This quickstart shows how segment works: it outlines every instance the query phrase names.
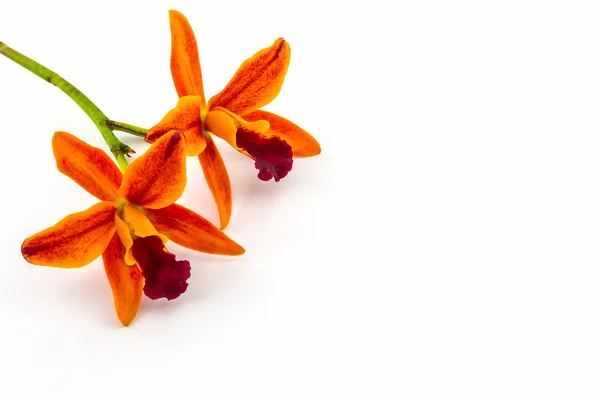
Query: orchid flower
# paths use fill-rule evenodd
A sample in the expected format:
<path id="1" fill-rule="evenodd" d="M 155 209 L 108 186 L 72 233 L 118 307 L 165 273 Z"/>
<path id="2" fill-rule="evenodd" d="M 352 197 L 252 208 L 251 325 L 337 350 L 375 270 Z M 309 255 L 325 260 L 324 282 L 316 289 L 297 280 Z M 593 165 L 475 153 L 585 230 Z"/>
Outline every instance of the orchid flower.
<path id="1" fill-rule="evenodd" d="M 273 45 L 258 52 L 243 63 L 223 90 L 206 103 L 200 62 L 195 35 L 186 17 L 181 12 L 169 11 L 172 44 L 171 61 L 172 76 L 179 98 L 177 105 L 155 126 L 147 132 L 146 141 L 153 142 L 173 129 L 181 131 L 186 137 L 186 155 L 198 156 L 207 182 L 217 205 L 222 230 L 230 221 L 232 197 L 229 176 L 219 152 L 210 134 L 220 137 L 241 153 L 255 160 L 255 166 L 259 171 L 258 178 L 267 181 L 273 178 L 278 181 L 287 175 L 292 167 L 293 157 L 306 157 L 318 155 L 321 150 L 319 144 L 309 133 L 283 117 L 260 109 L 270 103 L 280 92 L 290 62 L 290 47 L 284 39 L 276 39 Z"/>
<path id="2" fill-rule="evenodd" d="M 102 255 L 105 271 L 112 290 L 117 316 L 123 325 L 129 325 L 135 317 L 141 301 L 142 291 L 151 299 L 165 298 L 174 299 L 186 291 L 190 274 L 189 261 L 179 261 L 165 248 L 168 240 L 197 251 L 213 254 L 238 255 L 244 253 L 244 249 L 207 220 L 190 210 L 174 203 L 182 194 L 186 183 L 185 139 L 179 131 L 171 131 L 156 141 L 147 152 L 136 159 L 122 173 L 106 153 L 65 132 L 56 132 L 51 140 L 58 170 L 101 201 L 84 211 L 69 215 L 55 225 L 28 238 L 23 242 L 21 250 L 25 259 L 32 264 L 65 268 L 83 267 Z"/>

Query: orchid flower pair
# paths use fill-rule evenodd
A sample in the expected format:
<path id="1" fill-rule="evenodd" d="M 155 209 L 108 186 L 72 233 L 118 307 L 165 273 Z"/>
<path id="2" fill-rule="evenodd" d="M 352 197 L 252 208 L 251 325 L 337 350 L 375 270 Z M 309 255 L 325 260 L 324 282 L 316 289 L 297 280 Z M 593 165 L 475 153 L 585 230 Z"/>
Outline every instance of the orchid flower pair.
<path id="1" fill-rule="evenodd" d="M 211 135 L 217 136 L 254 161 L 261 180 L 282 179 L 292 168 L 293 157 L 313 156 L 320 153 L 320 145 L 310 134 L 284 118 L 260 109 L 274 99 L 280 91 L 290 61 L 290 46 L 282 39 L 277 39 L 273 45 L 260 51 L 244 62 L 224 89 L 206 103 L 195 35 L 186 18 L 178 11 L 169 11 L 172 40 L 171 71 L 179 99 L 175 108 L 167 113 L 161 121 L 147 132 L 145 139 L 152 144 L 149 149 L 121 171 L 106 153 L 65 132 L 56 132 L 51 142 L 58 169 L 100 201 L 84 211 L 69 215 L 53 226 L 25 239 L 21 249 L 24 258 L 32 264 L 65 268 L 83 267 L 101 256 L 114 299 L 117 316 L 123 325 L 129 325 L 136 316 L 143 294 L 152 299 L 165 298 L 169 300 L 176 298 L 186 291 L 191 271 L 189 262 L 178 260 L 166 247 L 169 240 L 187 248 L 201 252 L 222 255 L 241 255 L 246 251 L 221 231 L 228 225 L 231 215 L 232 192 L 227 170 Z M 175 203 L 183 193 L 186 185 L 186 156 L 198 158 L 219 212 L 221 230 L 195 212 Z"/>

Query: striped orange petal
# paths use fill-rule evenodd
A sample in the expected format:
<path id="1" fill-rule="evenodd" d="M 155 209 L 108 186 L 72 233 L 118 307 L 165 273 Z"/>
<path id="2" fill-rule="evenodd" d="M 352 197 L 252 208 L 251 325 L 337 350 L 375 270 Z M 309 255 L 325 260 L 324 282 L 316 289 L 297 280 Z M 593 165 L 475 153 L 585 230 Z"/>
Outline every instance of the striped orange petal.
<path id="1" fill-rule="evenodd" d="M 178 131 L 171 131 L 156 141 L 146 152 L 131 163 L 127 168 L 124 175 L 122 184 L 119 190 L 119 194 L 131 203 L 147 208 L 162 208 L 174 203 L 183 193 L 186 183 L 186 166 L 185 143 L 183 135 Z"/>
<path id="2" fill-rule="evenodd" d="M 107 248 L 102 255 L 106 274 L 108 280 L 113 294 L 115 309 L 120 322 L 127 327 L 135 318 L 141 302 L 144 280 L 141 269 L 136 265 L 127 265 L 124 260 L 125 253 L 125 249 L 120 240 L 118 235 L 114 235 Z"/>
<path id="3" fill-rule="evenodd" d="M 105 200 L 114 201 L 117 196 L 117 192 L 122 180 L 122 173 L 115 164 L 105 152 L 82 141 L 76 137 L 66 132 L 56 132 L 53 137 L 52 142 L 53 151 L 59 171 L 71 178 L 83 188 L 91 194 L 101 200 Z"/>
<path id="4" fill-rule="evenodd" d="M 232 209 L 232 191 L 229 176 L 227 170 L 220 154 L 211 136 L 207 134 L 206 138 L 207 146 L 205 150 L 198 156 L 206 181 L 216 203 L 220 220 L 220 228 L 225 229 L 230 221 Z"/>
<path id="5" fill-rule="evenodd" d="M 32 264 L 66 268 L 75 268 L 85 266 L 100 256 L 106 249 L 115 232 L 114 218 L 116 210 L 113 202 L 100 202 L 84 211 L 67 216 L 55 225 L 28 238 L 22 244 L 21 251 L 25 259 Z"/>
<path id="6" fill-rule="evenodd" d="M 190 95 L 202 96 L 204 102 L 204 93 L 202 75 L 196 39 L 193 31 L 186 17 L 178 11 L 170 10 L 169 15 L 172 42 L 171 57 L 171 71 L 174 83 L 179 97 Z"/>
<path id="7" fill-rule="evenodd" d="M 241 255 L 246 251 L 211 223 L 204 218 L 192 211 L 177 204 L 174 204 L 165 208 L 156 210 L 150 210 L 147 216 L 157 230 L 179 245 L 198 251 L 211 254 L 230 255 Z"/>
<path id="8" fill-rule="evenodd" d="M 175 108 L 169 111 L 158 124 L 151 128 L 146 135 L 145 140 L 150 143 L 154 142 L 165 134 L 172 130 L 178 130 L 184 134 L 186 141 L 186 152 L 187 156 L 195 157 L 203 151 L 206 146 L 206 142 L 202 133 L 202 124 L 201 113 L 203 105 L 203 98 L 200 96 L 185 96 L 180 99 Z"/>
<path id="9" fill-rule="evenodd" d="M 280 91 L 287 71 L 290 59 L 290 46 L 283 38 L 275 40 L 273 45 L 258 52 L 241 65 L 233 77 L 223 90 L 209 100 L 209 109 L 216 107 L 222 107 L 236 114 L 241 115 L 247 114 L 266 105 L 276 98 Z"/>

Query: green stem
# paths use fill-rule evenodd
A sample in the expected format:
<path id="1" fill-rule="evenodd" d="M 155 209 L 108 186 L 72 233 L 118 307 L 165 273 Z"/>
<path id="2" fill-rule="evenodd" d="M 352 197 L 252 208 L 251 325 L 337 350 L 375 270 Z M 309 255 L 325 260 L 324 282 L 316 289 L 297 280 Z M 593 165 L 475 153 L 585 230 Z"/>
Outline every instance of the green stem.
<path id="1" fill-rule="evenodd" d="M 24 55 L 11 48 L 2 42 L 0 42 L 0 53 L 31 72 L 55 86 L 69 96 L 88 116 L 93 121 L 96 126 L 115 157 L 119 166 L 123 170 L 126 168 L 128 163 L 124 155 L 129 155 L 134 153 L 133 149 L 120 141 L 114 134 L 111 129 L 107 124 L 108 119 L 104 113 L 87 97 L 79 90 L 56 73 Z"/>
<path id="2" fill-rule="evenodd" d="M 140 137 L 144 138 L 149 130 L 144 128 L 139 127 L 129 124 L 121 122 L 114 121 L 109 119 L 106 122 L 109 128 L 113 130 L 125 132 Z"/>

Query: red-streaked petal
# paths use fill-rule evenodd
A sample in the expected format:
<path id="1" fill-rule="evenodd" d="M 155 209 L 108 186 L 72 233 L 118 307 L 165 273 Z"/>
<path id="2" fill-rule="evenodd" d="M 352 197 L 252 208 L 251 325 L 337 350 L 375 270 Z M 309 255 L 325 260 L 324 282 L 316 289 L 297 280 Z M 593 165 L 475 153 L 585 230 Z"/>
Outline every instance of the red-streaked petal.
<path id="1" fill-rule="evenodd" d="M 220 221 L 220 228 L 225 229 L 230 221 L 232 208 L 232 194 L 229 176 L 221 156 L 214 142 L 208 134 L 206 137 L 207 145 L 206 149 L 198 156 L 206 181 L 215 201 L 218 210 Z"/>
<path id="2" fill-rule="evenodd" d="M 290 59 L 290 47 L 284 39 L 276 39 L 273 45 L 258 52 L 250 58 L 244 61 L 226 87 L 209 101 L 209 109 L 215 107 L 222 107 L 238 115 L 244 115 L 260 108 L 271 102 L 280 92 L 288 67 Z"/>
<path id="3" fill-rule="evenodd" d="M 156 141 L 147 151 L 128 166 L 125 172 L 122 185 L 119 191 L 120 195 L 131 203 L 148 208 L 163 208 L 175 202 L 183 193 L 187 179 L 186 174 L 185 140 L 180 132 L 172 131 Z"/>
<path id="4" fill-rule="evenodd" d="M 240 255 L 244 253 L 244 249 L 207 220 L 194 212 L 180 205 L 174 204 L 170 206 L 162 209 L 148 211 L 147 217 L 158 231 L 166 236 L 174 242 L 182 246 L 198 251 L 211 254 L 230 255 Z"/>
<path id="5" fill-rule="evenodd" d="M 169 15 L 171 34 L 171 71 L 174 83 L 179 97 L 190 95 L 197 95 L 204 97 L 203 83 L 197 43 L 194 33 L 186 17 L 178 11 L 170 10 Z"/>
<path id="6" fill-rule="evenodd" d="M 113 294 L 114 302 L 116 313 L 120 321 L 124 326 L 128 326 L 134 319 L 140 306 L 144 283 L 142 272 L 137 265 L 127 265 L 124 260 L 125 252 L 125 248 L 115 233 L 107 248 L 102 255 L 106 274 L 108 280 Z"/>
<path id="7" fill-rule="evenodd" d="M 53 137 L 52 142 L 53 150 L 57 165 L 58 170 L 69 177 L 91 194 L 101 200 L 105 200 L 114 201 L 117 196 L 117 191 L 121 183 L 122 177 L 122 173 L 115 164 L 105 152 L 84 142 L 76 137 L 66 132 L 56 132 Z"/>
<path id="8" fill-rule="evenodd" d="M 180 99 L 175 108 L 169 111 L 160 122 L 149 130 L 145 138 L 146 141 L 152 143 L 167 133 L 172 130 L 178 130 L 184 134 L 186 141 L 186 152 L 187 156 L 196 156 L 202 152 L 206 146 L 206 142 L 202 133 L 202 127 L 201 112 L 203 99 L 199 96 L 185 96 Z"/>
<path id="9" fill-rule="evenodd" d="M 100 202 L 84 211 L 69 215 L 55 225 L 28 238 L 22 244 L 21 251 L 25 259 L 32 264 L 55 267 L 68 268 L 75 268 L 84 266 L 92 262 L 104 252 L 115 232 L 114 216 L 116 211 L 113 202 Z"/>
<path id="10" fill-rule="evenodd" d="M 293 162 L 293 158 L 292 148 L 283 140 L 275 136 L 267 138 L 261 134 L 240 127 L 237 131 L 236 138 L 237 146 L 249 153 L 255 160 L 255 166 L 259 171 L 258 178 L 264 181 L 268 181 L 273 177 L 277 183 L 287 175 L 292 168 Z"/>
<path id="11" fill-rule="evenodd" d="M 192 275 L 189 261 L 180 261 L 176 260 L 174 255 L 166 250 L 162 241 L 158 236 L 149 236 L 144 238 L 136 238 L 133 243 L 132 254 L 143 273 L 145 279 L 144 290 L 145 295 L 151 299 L 166 298 L 170 300 L 177 298 L 186 291 L 188 285 L 186 281 Z"/>
<path id="12" fill-rule="evenodd" d="M 278 115 L 266 111 L 258 110 L 248 114 L 244 115 L 243 118 L 249 121 L 258 121 L 263 120 L 269 122 L 270 127 L 268 131 L 261 133 L 267 137 L 271 137 L 276 136 L 288 143 L 292 149 L 294 157 L 308 157 L 320 154 L 321 148 L 317 140 L 307 132 L 290 121 Z"/>

